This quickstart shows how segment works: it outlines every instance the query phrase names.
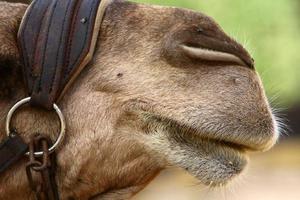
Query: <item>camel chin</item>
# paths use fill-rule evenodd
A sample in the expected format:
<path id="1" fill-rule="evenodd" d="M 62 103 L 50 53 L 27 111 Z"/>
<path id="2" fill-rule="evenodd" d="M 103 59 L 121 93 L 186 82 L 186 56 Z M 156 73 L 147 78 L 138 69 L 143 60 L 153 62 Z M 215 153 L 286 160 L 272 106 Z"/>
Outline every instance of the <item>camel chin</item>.
<path id="1" fill-rule="evenodd" d="M 237 177 L 245 170 L 248 163 L 248 157 L 243 148 L 233 147 L 232 145 L 216 141 L 204 140 L 199 141 L 196 147 L 186 150 L 186 152 L 191 151 L 188 155 L 195 154 L 200 154 L 195 163 L 195 157 L 191 157 L 186 154 L 181 154 L 182 158 L 179 162 L 175 160 L 174 164 L 176 164 L 182 168 L 187 170 L 191 174 L 198 179 L 201 183 L 211 187 L 224 186 Z"/>
<path id="2" fill-rule="evenodd" d="M 224 186 L 237 177 L 246 169 L 248 163 L 247 148 L 240 145 L 224 141 L 198 137 L 192 130 L 182 129 L 176 125 L 169 122 L 168 125 L 164 124 L 157 124 L 153 126 L 151 130 L 148 130 L 148 136 L 142 141 L 145 143 L 157 153 L 166 158 L 170 166 L 176 166 L 185 170 L 193 176 L 198 179 L 200 183 L 213 187 Z"/>

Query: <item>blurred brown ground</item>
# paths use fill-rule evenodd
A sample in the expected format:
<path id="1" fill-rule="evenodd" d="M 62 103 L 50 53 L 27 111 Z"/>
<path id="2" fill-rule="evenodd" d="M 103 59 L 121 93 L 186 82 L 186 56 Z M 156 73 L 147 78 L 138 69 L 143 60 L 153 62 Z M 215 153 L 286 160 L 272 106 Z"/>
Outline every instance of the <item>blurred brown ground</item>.
<path id="1" fill-rule="evenodd" d="M 169 169 L 163 172 L 147 187 L 143 191 L 133 198 L 133 200 L 300 200 L 300 138 L 291 138 L 288 140 L 282 141 L 274 148 L 268 152 L 250 155 L 250 163 L 249 167 L 243 175 L 225 188 L 210 189 L 198 183 L 198 181 L 180 169 Z"/>

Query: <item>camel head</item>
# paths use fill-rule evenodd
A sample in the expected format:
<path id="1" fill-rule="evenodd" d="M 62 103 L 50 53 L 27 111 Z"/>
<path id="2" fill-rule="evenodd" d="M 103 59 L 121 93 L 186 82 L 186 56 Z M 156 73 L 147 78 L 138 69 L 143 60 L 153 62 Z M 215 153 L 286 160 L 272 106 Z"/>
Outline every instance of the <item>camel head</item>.
<path id="1" fill-rule="evenodd" d="M 247 151 L 266 151 L 274 145 L 279 135 L 276 120 L 272 113 L 259 76 L 255 70 L 254 61 L 244 47 L 226 34 L 214 20 L 203 13 L 177 8 L 144 5 L 121 1 L 114 1 L 107 9 L 102 24 L 96 52 L 92 62 L 76 81 L 59 104 L 66 116 L 68 124 L 68 135 L 64 144 L 58 154 L 59 173 L 57 178 L 64 197 L 73 197 L 77 199 L 87 199 L 97 195 L 101 198 L 113 199 L 111 195 L 131 195 L 142 189 L 160 170 L 168 166 L 176 166 L 184 169 L 204 184 L 214 186 L 224 185 L 242 172 L 248 164 Z M 16 42 L 16 34 L 20 20 L 26 8 L 25 5 L 0 3 L 0 28 L 0 75 L 1 79 L 0 104 L 4 109 L 0 111 L 1 119 L 12 104 L 18 99 L 26 96 L 22 84 L 19 69 L 20 62 Z M 55 119 L 42 111 L 25 108 L 16 116 L 15 125 L 26 139 L 32 132 L 39 131 L 49 134 L 54 138 L 59 127 L 54 123 Z M 26 185 L 26 181 L 12 182 L 25 177 L 20 165 L 15 169 L 14 179 L 8 171 L 6 178 L 7 191 L 17 184 Z"/>

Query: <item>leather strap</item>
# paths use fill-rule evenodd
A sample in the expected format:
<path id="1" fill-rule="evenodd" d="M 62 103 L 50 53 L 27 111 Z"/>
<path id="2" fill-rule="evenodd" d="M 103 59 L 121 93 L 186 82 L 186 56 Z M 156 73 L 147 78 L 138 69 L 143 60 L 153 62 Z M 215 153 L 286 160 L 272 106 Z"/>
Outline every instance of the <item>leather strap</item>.
<path id="1" fill-rule="evenodd" d="M 28 9 L 22 21 L 18 35 L 18 40 L 24 63 L 23 73 L 29 95 L 31 96 L 31 104 L 35 106 L 39 106 L 49 110 L 53 108 L 53 103 L 56 103 L 62 96 L 68 87 L 92 58 L 105 9 L 112 0 L 34 0 Z"/>
<path id="2" fill-rule="evenodd" d="M 0 145 L 0 174 L 10 167 L 12 165 L 23 157 L 28 148 L 27 144 L 25 143 L 24 142 L 21 137 L 20 137 L 16 134 L 12 134 L 12 135 L 4 140 Z"/>

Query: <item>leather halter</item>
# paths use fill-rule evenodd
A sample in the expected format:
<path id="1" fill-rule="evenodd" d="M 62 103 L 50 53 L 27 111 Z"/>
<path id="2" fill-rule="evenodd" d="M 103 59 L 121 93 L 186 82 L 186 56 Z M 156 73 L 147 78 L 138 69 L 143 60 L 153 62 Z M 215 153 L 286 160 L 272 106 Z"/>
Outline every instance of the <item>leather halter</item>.
<path id="1" fill-rule="evenodd" d="M 42 107 L 49 110 L 53 108 L 53 104 L 57 102 L 63 95 L 66 90 L 92 58 L 94 51 L 102 19 L 106 8 L 112 0 L 34 0 L 27 10 L 20 27 L 18 35 L 18 40 L 20 49 L 24 63 L 23 74 L 31 101 L 31 105 Z"/>
<path id="2" fill-rule="evenodd" d="M 95 48 L 103 16 L 107 7 L 113 0 L 34 0 L 28 8 L 22 20 L 18 34 L 19 49 L 23 59 L 23 75 L 28 92 L 29 97 L 20 101 L 12 108 L 8 114 L 6 126 L 7 137 L 4 141 L 0 143 L 0 174 L 7 169 L 13 164 L 22 158 L 25 153 L 30 156 L 30 161 L 26 167 L 27 176 L 31 187 L 36 194 L 36 199 L 44 199 L 41 195 L 44 195 L 45 199 L 51 200 L 58 200 L 59 196 L 54 176 L 55 170 L 55 164 L 49 164 L 55 161 L 52 153 L 62 138 L 65 131 L 64 118 L 56 103 L 63 95 L 70 85 L 84 68 L 91 61 Z M 31 105 L 41 107 L 45 109 L 50 110 L 54 108 L 60 117 L 61 123 L 61 133 L 56 141 L 51 148 L 47 147 L 52 143 L 47 141 L 47 137 L 40 137 L 32 138 L 29 148 L 29 152 L 26 153 L 28 146 L 16 132 L 10 130 L 10 120 L 15 110 L 29 100 Z M 32 170 L 41 174 L 43 184 L 38 191 L 33 179 Z M 43 144 L 43 152 L 35 152 L 37 146 Z M 37 158 L 41 154 L 43 158 Z"/>

